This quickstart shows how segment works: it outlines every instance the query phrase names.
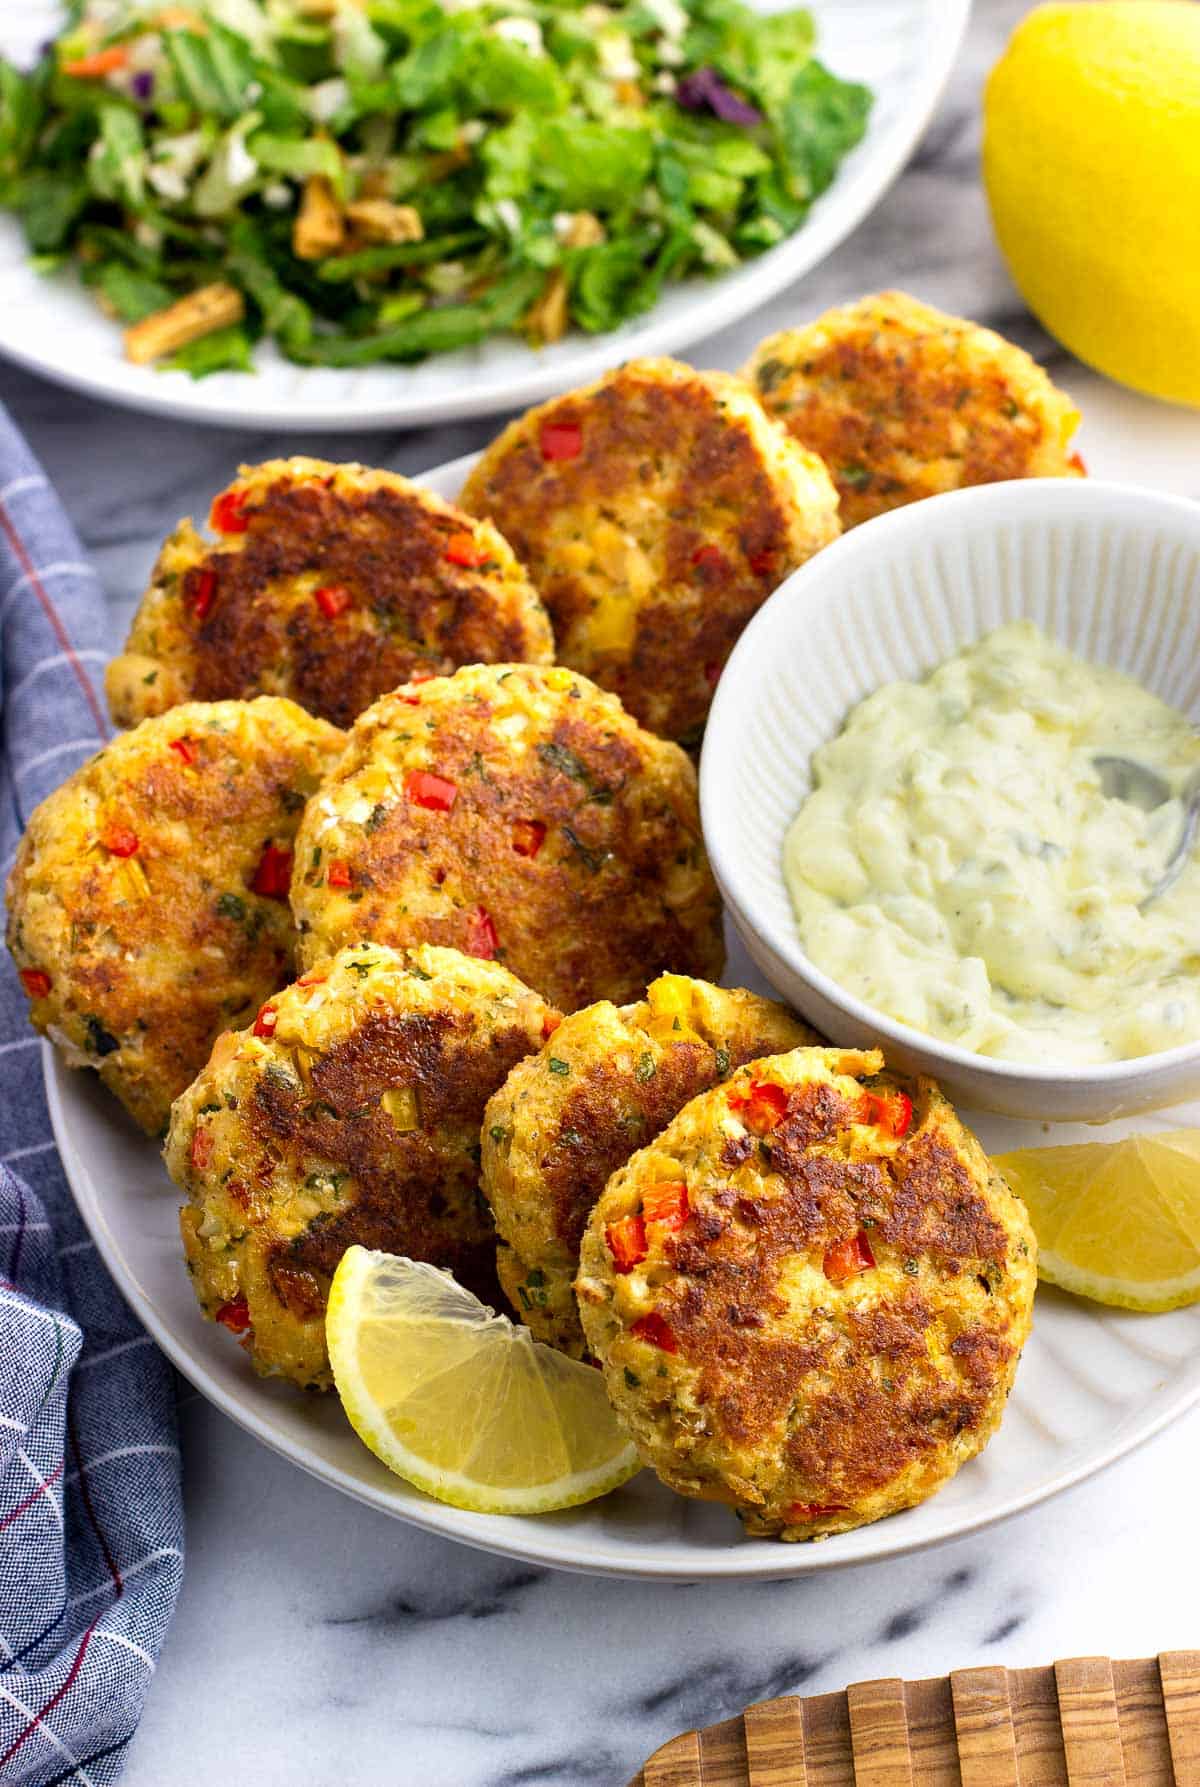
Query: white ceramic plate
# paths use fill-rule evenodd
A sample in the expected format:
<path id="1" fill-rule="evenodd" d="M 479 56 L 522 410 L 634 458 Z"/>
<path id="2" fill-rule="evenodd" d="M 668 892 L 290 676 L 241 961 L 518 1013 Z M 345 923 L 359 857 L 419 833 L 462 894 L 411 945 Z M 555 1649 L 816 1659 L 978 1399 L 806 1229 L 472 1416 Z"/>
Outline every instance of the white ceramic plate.
<path id="1" fill-rule="evenodd" d="M 76 389 L 128 406 L 198 421 L 266 428 L 364 430 L 516 409 L 587 380 L 633 355 L 672 353 L 742 317 L 819 263 L 875 205 L 906 162 L 938 101 L 962 39 L 971 0 L 817 0 L 819 53 L 838 74 L 867 82 L 877 96 L 867 134 L 797 234 L 753 262 L 715 279 L 691 281 L 669 289 L 651 315 L 604 337 L 576 333 L 538 352 L 511 338 L 435 358 L 415 367 L 378 367 L 355 371 L 296 367 L 268 348 L 259 348 L 257 376 L 225 372 L 194 383 L 186 375 L 130 365 L 122 357 L 120 332 L 67 272 L 48 280 L 29 270 L 21 231 L 12 216 L 0 212 L 0 351 L 32 370 Z M 57 25 L 56 0 L 25 0 L 24 5 L 0 5 L 0 52 L 27 63 Z M 755 0 L 767 10 L 779 0 Z"/>
<path id="2" fill-rule="evenodd" d="M 1046 1499 L 1116 1460 L 1200 1400 L 1200 1307 L 1152 1318 L 1109 1311 L 1046 1288 L 1039 1292 L 1035 1324 L 1001 1430 L 986 1452 L 924 1506 L 818 1545 L 787 1545 L 749 1541 L 728 1511 L 675 1496 L 644 1471 L 620 1491 L 587 1507 L 549 1516 L 518 1518 L 480 1515 L 438 1504 L 391 1475 L 359 1444 L 333 1397 L 315 1398 L 258 1378 L 226 1332 L 201 1318 L 182 1259 L 177 1222 L 178 1197 L 153 1146 L 140 1136 L 91 1073 L 68 1070 L 48 1044 L 43 1057 L 54 1133 L 82 1216 L 126 1299 L 174 1363 L 213 1403 L 255 1436 L 322 1480 L 391 1515 L 482 1549 L 536 1563 L 595 1574 L 692 1580 L 716 1577 L 783 1578 L 898 1554 L 964 1535 Z M 1046 1126 L 991 1117 L 975 1122 L 984 1143 L 994 1150 L 1094 1138 L 1095 1128 Z M 726 983 L 769 990 L 729 926 Z M 474 460 L 468 456 L 427 474 L 422 482 L 453 499 Z M 1145 1128 L 1200 1124 L 1200 1104 L 1142 1121 Z"/>

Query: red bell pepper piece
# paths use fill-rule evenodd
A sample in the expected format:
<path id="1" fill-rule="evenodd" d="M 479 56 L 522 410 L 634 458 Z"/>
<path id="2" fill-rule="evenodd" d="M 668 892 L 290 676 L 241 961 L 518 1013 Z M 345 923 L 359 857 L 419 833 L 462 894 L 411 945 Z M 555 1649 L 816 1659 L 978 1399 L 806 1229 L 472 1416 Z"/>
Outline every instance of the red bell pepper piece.
<path id="1" fill-rule="evenodd" d="M 277 1025 L 277 1009 L 268 1002 L 260 1008 L 254 1023 L 252 1034 L 257 1037 L 270 1038 L 274 1036 Z"/>
<path id="2" fill-rule="evenodd" d="M 904 1092 L 896 1091 L 883 1094 L 868 1092 L 863 1094 L 863 1113 L 859 1121 L 876 1126 L 889 1136 L 898 1139 L 906 1134 L 911 1124 L 913 1107 L 911 1098 Z"/>
<path id="3" fill-rule="evenodd" d="M 344 889 L 353 886 L 353 875 L 348 863 L 341 860 L 335 860 L 329 864 L 326 880 L 328 886 Z"/>
<path id="4" fill-rule="evenodd" d="M 534 820 L 517 819 L 512 826 L 512 848 L 519 855 L 529 858 L 536 857 L 544 841 L 547 829 L 544 823 Z"/>
<path id="5" fill-rule="evenodd" d="M 545 421 L 541 427 L 539 441 L 542 458 L 546 461 L 570 460 L 578 456 L 582 449 L 582 427 L 577 421 Z"/>
<path id="6" fill-rule="evenodd" d="M 632 1214 L 607 1227 L 605 1233 L 606 1243 L 613 1257 L 617 1273 L 627 1274 L 647 1257 L 647 1242 L 644 1218 L 640 1215 Z"/>
<path id="7" fill-rule="evenodd" d="M 198 1126 L 193 1134 L 190 1151 L 191 1166 L 198 1171 L 203 1171 L 209 1164 L 212 1156 L 213 1142 L 211 1131 L 207 1126 Z"/>
<path id="8" fill-rule="evenodd" d="M 201 621 L 206 617 L 214 602 L 217 586 L 217 575 L 214 570 L 206 568 L 196 571 L 191 580 L 189 594 L 190 607 L 194 616 Z"/>
<path id="9" fill-rule="evenodd" d="M 746 1094 L 735 1092 L 730 1095 L 729 1107 L 754 1134 L 765 1135 L 774 1129 L 786 1114 L 788 1099 L 787 1091 L 779 1085 L 768 1082 L 752 1081 Z"/>
<path id="10" fill-rule="evenodd" d="M 342 585 L 319 586 L 314 592 L 314 598 L 323 615 L 328 619 L 333 620 L 351 606 L 353 599 L 352 592 Z"/>
<path id="11" fill-rule="evenodd" d="M 240 1295 L 219 1307 L 214 1318 L 236 1335 L 241 1335 L 247 1332 L 251 1325 L 247 1301 L 244 1295 Z"/>
<path id="12" fill-rule="evenodd" d="M 457 783 L 427 771 L 409 771 L 404 780 L 404 792 L 410 804 L 433 811 L 445 813 L 453 809 L 458 793 Z"/>
<path id="13" fill-rule="evenodd" d="M 184 735 L 183 737 L 169 741 L 169 748 L 176 753 L 186 765 L 194 765 L 196 756 L 194 741 Z"/>
<path id="14" fill-rule="evenodd" d="M 262 896 L 285 901 L 289 896 L 293 867 L 293 853 L 269 843 L 265 849 L 251 884 L 253 891 Z"/>
<path id="15" fill-rule="evenodd" d="M 823 1267 L 826 1277 L 836 1285 L 840 1285 L 876 1265 L 865 1231 L 860 1229 L 854 1236 L 834 1243 L 827 1250 L 824 1256 Z"/>
<path id="16" fill-rule="evenodd" d="M 36 968 L 20 970 L 19 977 L 24 989 L 29 997 L 34 999 L 47 997 L 53 985 L 51 976 L 44 970 Z"/>
<path id="17" fill-rule="evenodd" d="M 210 525 L 214 531 L 226 534 L 239 534 L 247 531 L 250 522 L 245 512 L 248 501 L 248 492 L 235 489 L 222 492 L 214 499 L 210 512 Z"/>
<path id="18" fill-rule="evenodd" d="M 689 1203 L 686 1185 L 678 1182 L 660 1182 L 649 1185 L 643 1194 L 643 1215 L 646 1223 L 660 1225 L 669 1231 L 677 1231 L 683 1227 L 689 1214 Z"/>
<path id="19" fill-rule="evenodd" d="M 815 1503 L 794 1502 L 785 1511 L 785 1518 L 789 1524 L 804 1524 L 821 1517 L 848 1511 L 844 1505 Z"/>
<path id="20" fill-rule="evenodd" d="M 99 839 L 102 845 L 110 854 L 119 858 L 129 858 L 136 854 L 139 848 L 139 840 L 137 834 L 127 826 L 116 823 L 106 828 Z"/>
<path id="21" fill-rule="evenodd" d="M 450 536 L 446 544 L 444 556 L 450 563 L 467 568 L 476 568 L 487 562 L 491 555 L 491 549 L 475 539 L 474 535 L 464 532 L 459 532 Z"/>
<path id="22" fill-rule="evenodd" d="M 631 1325 L 630 1334 L 671 1354 L 678 1353 L 678 1341 L 669 1324 L 659 1312 L 653 1310 L 638 1319 Z"/>

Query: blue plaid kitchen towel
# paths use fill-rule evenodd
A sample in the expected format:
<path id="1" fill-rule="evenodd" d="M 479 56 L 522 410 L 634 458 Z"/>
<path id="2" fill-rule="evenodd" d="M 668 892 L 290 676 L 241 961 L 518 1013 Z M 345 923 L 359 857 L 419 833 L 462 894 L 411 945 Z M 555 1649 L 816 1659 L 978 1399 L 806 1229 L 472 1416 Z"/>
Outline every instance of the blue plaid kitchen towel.
<path id="1" fill-rule="evenodd" d="M 25 996 L 5 951 L 0 980 L 0 1778 L 3 1787 L 112 1783 L 119 1775 L 174 1606 L 183 1570 L 183 1522 L 173 1380 L 169 1366 L 120 1298 L 75 1210 L 53 1140 L 43 1090 L 39 1043 L 27 1022 Z M 105 652 L 106 607 L 98 582 L 37 462 L 0 408 L 0 853 L 7 878 L 22 827 L 34 806 L 101 744 L 109 732 L 99 687 Z"/>

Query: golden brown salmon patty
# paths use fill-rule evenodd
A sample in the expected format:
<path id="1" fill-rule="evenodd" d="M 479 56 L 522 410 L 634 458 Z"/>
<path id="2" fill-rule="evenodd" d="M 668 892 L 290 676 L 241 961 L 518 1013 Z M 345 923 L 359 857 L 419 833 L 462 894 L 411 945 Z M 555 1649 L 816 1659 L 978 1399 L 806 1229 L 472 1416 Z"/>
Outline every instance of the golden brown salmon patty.
<path id="1" fill-rule="evenodd" d="M 31 1001 L 31 1020 L 77 1066 L 93 1066 L 139 1124 L 152 1135 L 164 1130 L 172 1100 L 192 1081 L 221 1030 L 244 1021 L 290 975 L 294 932 L 287 900 L 294 835 L 305 803 L 344 744 L 344 735 L 287 700 L 263 698 L 247 703 L 186 704 L 117 737 L 34 810 L 8 885 L 8 943 Z"/>
<path id="2" fill-rule="evenodd" d="M 475 665 L 382 698 L 357 721 L 344 756 L 306 813 L 299 835 L 292 899 L 305 964 L 363 937 L 400 945 L 429 941 L 502 962 L 564 1011 L 606 997 L 622 1002 L 639 995 L 653 976 L 668 966 L 715 979 L 723 961 L 719 903 L 701 837 L 694 769 L 682 751 L 640 729 L 616 700 L 568 669 Z"/>
<path id="3" fill-rule="evenodd" d="M 1030 1322 L 1036 1275 L 1035 1244 L 1025 1212 L 933 1083 L 883 1073 L 878 1052 L 800 1049 L 753 1063 L 685 1107 L 661 1135 L 612 1176 L 585 1232 L 577 1290 L 588 1344 L 604 1366 L 609 1393 L 645 1460 L 676 1491 L 733 1505 L 750 1533 L 799 1540 L 847 1530 L 926 1499 L 983 1447 L 999 1423 Z"/>
<path id="4" fill-rule="evenodd" d="M 343 727 L 378 696 L 417 675 L 441 674 L 475 661 L 553 661 L 553 639 L 541 601 L 500 534 L 397 474 L 295 457 L 248 468 L 212 503 L 211 524 L 219 540 L 210 544 L 185 520 L 164 545 L 122 654 L 108 668 L 106 685 L 114 720 L 123 726 L 187 700 L 282 694 Z"/>
<path id="5" fill-rule="evenodd" d="M 165 1157 L 170 1175 L 189 1197 L 180 1220 L 190 1273 L 205 1313 L 244 1336 L 256 1369 L 311 1387 L 330 1387 L 324 1316 L 330 1281 L 345 1249 L 356 1243 L 437 1264 L 485 1299 L 496 1302 L 495 1232 L 479 1193 L 479 1128 L 486 1100 L 520 1058 L 539 1045 L 557 1013 L 498 964 L 427 946 L 406 953 L 366 944 L 344 950 L 271 999 L 252 1028 L 220 1037 L 207 1067 L 174 1107 Z"/>
<path id="6" fill-rule="evenodd" d="M 848 528 L 888 510 L 959 487 L 1027 477 L 1083 475 L 1082 462 L 1069 445 L 1080 415 L 1029 355 L 994 332 L 936 310 L 900 292 L 885 292 L 828 312 L 808 326 L 775 334 L 761 343 L 743 372 L 769 413 L 786 426 L 796 441 L 823 457 L 838 488 L 842 526 Z"/>
<path id="7" fill-rule="evenodd" d="M 482 1131 L 482 1186 L 499 1230 L 498 1273 L 508 1298 L 538 1338 L 577 1358 L 587 1351 L 574 1292 L 581 1240 L 589 1215 L 612 1172 L 664 1128 L 686 1102 L 748 1060 L 817 1041 L 815 1034 L 783 1007 L 744 990 L 728 990 L 669 973 L 650 985 L 645 1001 L 619 1009 L 605 1000 L 568 1016 L 538 1053 L 520 1062 L 488 1104 Z"/>
<path id="8" fill-rule="evenodd" d="M 690 743 L 699 738 L 722 666 L 748 620 L 780 581 L 838 533 L 836 495 L 823 465 L 766 418 L 743 382 L 725 373 L 703 373 L 669 359 L 631 361 L 593 385 L 542 405 L 510 425 L 484 454 L 461 494 L 465 508 L 494 520 L 527 568 L 551 614 L 560 660 L 616 693 L 639 722 L 661 735 Z"/>

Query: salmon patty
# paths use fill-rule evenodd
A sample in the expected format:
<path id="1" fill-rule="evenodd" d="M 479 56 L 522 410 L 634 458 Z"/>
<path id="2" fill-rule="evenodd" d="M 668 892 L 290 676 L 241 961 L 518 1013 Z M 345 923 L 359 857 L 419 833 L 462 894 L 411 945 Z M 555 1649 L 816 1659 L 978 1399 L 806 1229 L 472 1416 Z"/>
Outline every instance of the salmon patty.
<path id="1" fill-rule="evenodd" d="M 657 1135 L 689 1100 L 721 1080 L 745 1061 L 816 1041 L 814 1034 L 782 1006 L 744 990 L 727 990 L 679 975 L 664 974 L 649 987 L 644 1001 L 620 1008 L 604 1000 L 567 1017 L 539 1052 L 520 1062 L 487 1105 L 482 1132 L 482 1184 L 499 1232 L 498 1273 L 508 1298 L 537 1337 L 576 1358 L 587 1352 L 574 1291 L 581 1239 L 592 1209 L 611 1174 Z"/>
<path id="2" fill-rule="evenodd" d="M 828 312 L 809 325 L 775 334 L 759 345 L 743 373 L 769 414 L 785 426 L 795 441 L 822 456 L 837 486 L 842 526 L 848 529 L 883 512 L 944 491 L 1016 478 L 1083 475 L 1083 465 L 1070 443 L 1080 418 L 1074 406 L 1027 353 L 990 330 L 936 310 L 900 292 L 885 292 Z"/>
<path id="3" fill-rule="evenodd" d="M 346 1248 L 357 1243 L 445 1267 L 480 1297 L 496 1301 L 494 1229 L 479 1193 L 479 1125 L 486 1101 L 517 1061 L 540 1043 L 557 1014 L 498 964 L 427 946 L 405 953 L 374 945 L 347 949 L 271 999 L 251 1028 L 219 1038 L 206 1069 L 175 1105 L 165 1156 L 170 1175 L 188 1196 L 180 1221 L 190 1273 L 204 1312 L 242 1337 L 257 1370 L 315 1388 L 331 1387 L 323 1318 L 331 1279 Z"/>
<path id="4" fill-rule="evenodd" d="M 604 1368 L 610 1396 L 646 1463 L 680 1493 L 730 1504 L 751 1534 L 798 1541 L 846 1531 L 925 1500 L 983 1448 L 1000 1421 L 1030 1324 L 1036 1276 L 1035 1243 L 1026 1213 L 933 1083 L 884 1073 L 878 1052 L 801 1049 L 748 1065 L 685 1107 L 660 1136 L 611 1178 L 584 1235 L 578 1291 L 585 1335 Z"/>
<path id="5" fill-rule="evenodd" d="M 475 665 L 386 696 L 358 719 L 343 757 L 306 813 L 299 835 L 292 899 L 305 964 L 364 937 L 401 946 L 428 941 L 503 963 L 563 1011 L 603 998 L 627 1002 L 665 967 L 717 978 L 723 958 L 719 902 L 702 841 L 694 769 L 680 748 L 643 732 L 614 699 L 568 669 Z"/>
<path id="6" fill-rule="evenodd" d="M 188 699 L 246 698 L 263 692 L 290 697 L 314 713 L 344 727 L 381 694 L 418 675 L 442 674 L 476 661 L 552 662 L 553 642 L 545 609 L 505 541 L 491 524 L 475 519 L 398 475 L 357 466 L 297 457 L 247 468 L 211 505 L 212 543 L 184 520 L 162 549 L 123 652 L 108 668 L 106 686 L 115 723 L 126 726 Z"/>
<path id="7" fill-rule="evenodd" d="M 8 885 L 8 943 L 31 1001 L 30 1018 L 74 1066 L 91 1066 L 150 1135 L 164 1131 L 172 1101 L 199 1071 L 220 1031 L 243 1022 L 291 974 L 294 933 L 288 898 L 294 836 L 306 801 L 342 748 L 345 735 L 284 699 L 262 698 L 248 703 L 184 704 L 121 735 L 86 763 L 33 812 Z"/>
<path id="8" fill-rule="evenodd" d="M 767 418 L 743 382 L 725 373 L 704 373 L 669 359 L 631 361 L 592 385 L 537 407 L 510 425 L 483 455 L 461 494 L 466 509 L 495 521 L 529 571 L 552 617 L 560 660 L 617 694 L 631 714 L 651 731 L 690 745 L 698 742 L 722 666 L 746 623 L 779 582 L 838 533 L 836 496 L 823 464 Z"/>

